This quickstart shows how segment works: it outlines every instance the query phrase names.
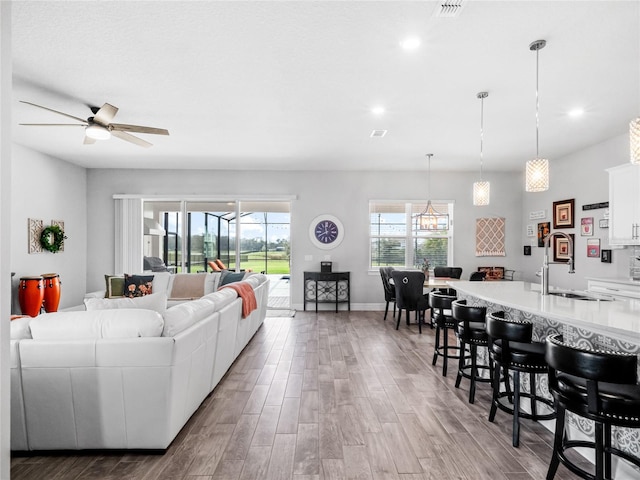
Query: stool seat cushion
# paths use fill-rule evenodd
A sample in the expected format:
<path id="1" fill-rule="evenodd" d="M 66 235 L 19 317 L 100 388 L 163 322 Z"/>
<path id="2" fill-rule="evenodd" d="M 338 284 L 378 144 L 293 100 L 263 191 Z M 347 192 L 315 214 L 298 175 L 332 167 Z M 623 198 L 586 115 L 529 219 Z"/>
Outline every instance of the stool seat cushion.
<path id="1" fill-rule="evenodd" d="M 614 384 L 603 382 L 599 382 L 599 388 L 601 403 L 601 412 L 596 412 L 599 414 L 624 416 L 637 419 L 634 421 L 640 421 L 640 385 L 620 384 Z M 587 389 L 585 379 L 560 372 L 557 373 L 558 387 L 558 391 L 566 398 L 577 401 L 577 403 L 584 403 L 584 414 L 587 415 Z"/>
<path id="2" fill-rule="evenodd" d="M 465 328 L 464 322 L 458 322 L 457 327 L 457 331 L 459 336 L 469 340 L 484 341 L 488 341 L 488 336 L 486 330 L 486 326 L 484 322 L 468 322 L 469 327 L 467 332 Z"/>
<path id="3" fill-rule="evenodd" d="M 540 367 L 546 369 L 547 365 L 545 358 L 545 343 L 539 342 L 526 343 L 524 342 L 509 342 L 510 352 L 510 358 L 504 358 L 502 347 L 502 340 L 498 339 L 493 343 L 492 352 L 502 363 L 526 365 L 532 367 Z"/>

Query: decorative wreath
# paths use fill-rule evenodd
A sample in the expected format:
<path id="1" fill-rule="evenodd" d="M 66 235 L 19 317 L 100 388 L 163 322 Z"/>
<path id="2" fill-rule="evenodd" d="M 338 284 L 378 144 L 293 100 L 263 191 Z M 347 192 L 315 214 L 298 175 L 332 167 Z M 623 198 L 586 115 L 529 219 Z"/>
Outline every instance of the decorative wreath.
<path id="1" fill-rule="evenodd" d="M 67 237 L 65 236 L 64 232 L 60 226 L 56 225 L 52 225 L 43 229 L 40 236 L 40 244 L 42 248 L 50 252 L 54 253 L 58 252 L 61 248 L 64 241 Z"/>

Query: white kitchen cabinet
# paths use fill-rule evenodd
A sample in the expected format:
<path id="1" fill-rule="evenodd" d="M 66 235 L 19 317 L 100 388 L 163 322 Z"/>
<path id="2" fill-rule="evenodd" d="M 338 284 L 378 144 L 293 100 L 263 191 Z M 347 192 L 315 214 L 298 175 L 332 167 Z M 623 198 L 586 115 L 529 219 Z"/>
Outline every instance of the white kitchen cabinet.
<path id="1" fill-rule="evenodd" d="M 626 164 L 608 169 L 609 177 L 609 245 L 640 245 L 640 165 Z"/>
<path id="2" fill-rule="evenodd" d="M 640 299 L 640 281 L 627 280 L 625 279 L 587 278 L 588 286 L 587 290 L 590 292 L 599 293 L 609 295 L 616 297 L 631 298 Z"/>

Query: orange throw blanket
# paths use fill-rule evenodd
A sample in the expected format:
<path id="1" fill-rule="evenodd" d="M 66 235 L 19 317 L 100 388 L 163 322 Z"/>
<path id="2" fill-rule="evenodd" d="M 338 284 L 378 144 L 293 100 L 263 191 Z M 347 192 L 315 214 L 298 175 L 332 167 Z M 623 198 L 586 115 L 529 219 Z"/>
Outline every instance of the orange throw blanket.
<path id="1" fill-rule="evenodd" d="M 252 311 L 257 309 L 257 302 L 253 288 L 250 284 L 242 281 L 236 282 L 225 285 L 218 289 L 229 288 L 235 289 L 242 301 L 242 318 L 246 318 Z"/>

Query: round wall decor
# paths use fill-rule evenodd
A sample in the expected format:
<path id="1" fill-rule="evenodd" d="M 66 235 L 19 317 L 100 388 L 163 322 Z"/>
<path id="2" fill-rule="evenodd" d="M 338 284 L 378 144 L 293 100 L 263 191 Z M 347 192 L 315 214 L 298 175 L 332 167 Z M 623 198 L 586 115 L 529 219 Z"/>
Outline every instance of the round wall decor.
<path id="1" fill-rule="evenodd" d="M 322 249 L 329 249 L 334 248 L 342 242 L 344 235 L 344 228 L 340 220 L 333 215 L 323 214 L 314 218 L 310 225 L 309 231 L 310 239 L 315 246 Z"/>

